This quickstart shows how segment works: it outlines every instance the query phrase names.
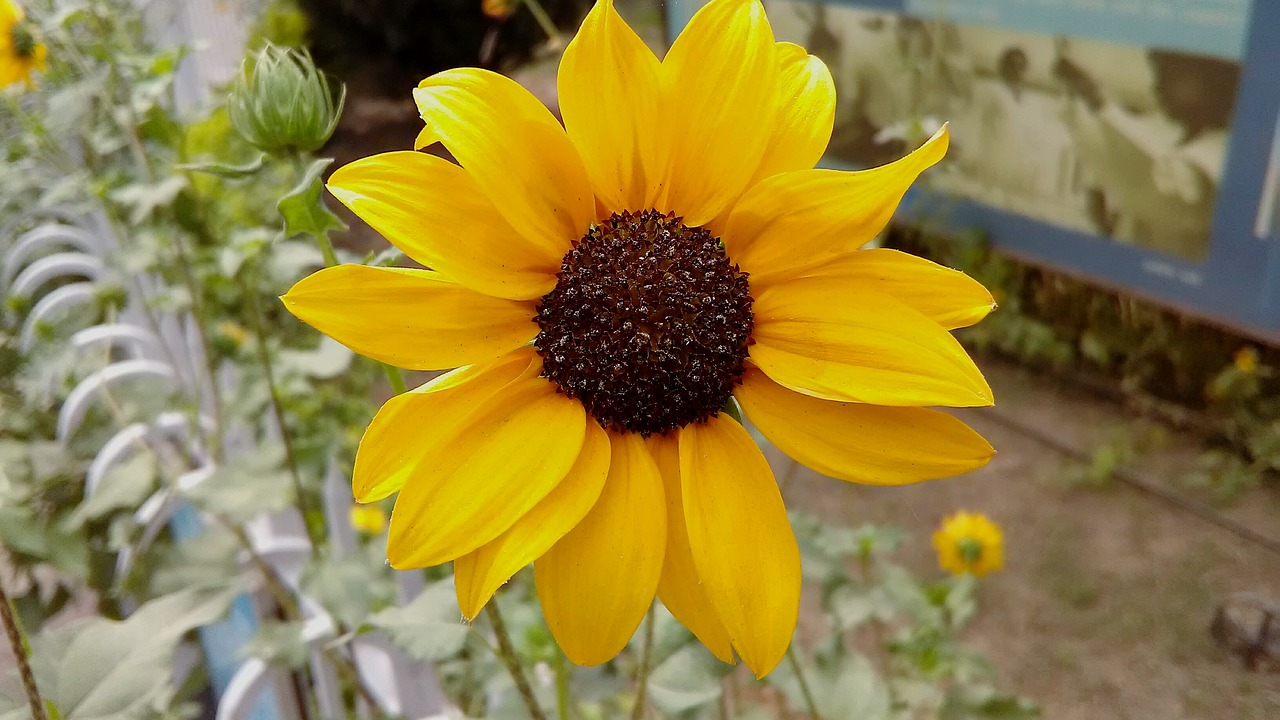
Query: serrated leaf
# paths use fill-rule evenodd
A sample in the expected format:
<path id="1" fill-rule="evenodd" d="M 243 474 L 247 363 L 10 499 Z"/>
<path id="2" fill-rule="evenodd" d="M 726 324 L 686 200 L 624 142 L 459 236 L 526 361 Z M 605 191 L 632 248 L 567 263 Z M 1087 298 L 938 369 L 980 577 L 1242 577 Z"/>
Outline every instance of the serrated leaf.
<path id="1" fill-rule="evenodd" d="M 395 593 L 393 583 L 384 565 L 373 564 L 359 555 L 346 555 L 315 560 L 306 568 L 301 582 L 302 592 L 319 603 L 345 628 L 356 628 L 365 623 L 373 608 L 382 607 L 391 603 Z"/>
<path id="2" fill-rule="evenodd" d="M 438 662 L 451 658 L 462 650 L 470 627 L 463 622 L 458 607 L 452 577 L 429 585 L 418 597 L 405 606 L 387 608 L 368 618 L 369 625 L 382 630 L 393 643 L 412 658 L 427 662 Z"/>
<path id="3" fill-rule="evenodd" d="M 322 173 L 333 162 L 331 158 L 317 159 L 310 165 L 299 183 L 286 195 L 278 201 L 277 208 L 285 220 L 285 234 L 291 236 L 302 234 L 318 235 L 333 230 L 343 230 L 347 227 L 340 218 L 326 207 L 322 199 L 323 184 Z"/>
<path id="4" fill-rule="evenodd" d="M 305 625 L 300 622 L 263 622 L 243 648 L 244 655 L 260 659 L 270 664 L 298 670 L 307 663 L 309 656 L 309 646 L 302 634 Z"/>
<path id="5" fill-rule="evenodd" d="M 206 161 L 182 164 L 176 166 L 180 169 L 212 175 L 226 179 L 242 179 L 256 174 L 262 169 L 266 158 L 265 154 L 260 153 L 251 161 L 240 165 L 214 161 Z"/>
<path id="6" fill-rule="evenodd" d="M 186 496 L 200 508 L 220 516 L 233 524 L 242 524 L 261 514 L 279 511 L 291 504 L 294 497 L 293 481 L 289 472 L 284 469 L 285 452 L 280 443 L 268 443 L 255 448 L 252 452 L 234 459 L 219 467 L 205 481 L 186 491 Z"/>
<path id="7" fill-rule="evenodd" d="M 130 224 L 139 225 L 157 209 L 171 205 L 181 191 L 188 186 L 186 178 L 179 175 L 174 175 L 154 183 L 135 183 L 116 189 L 110 193 L 110 198 L 114 201 L 130 208 Z"/>
<path id="8" fill-rule="evenodd" d="M 68 527 L 81 528 L 85 523 L 102 518 L 120 509 L 138 507 L 152 492 L 155 487 L 157 474 L 157 459 L 150 450 L 144 449 L 136 452 L 125 461 L 117 464 L 106 472 L 91 496 L 84 501 L 69 518 Z"/>
<path id="9" fill-rule="evenodd" d="M 803 664 L 805 679 L 815 701 L 820 716 L 824 718 L 856 718 L 860 720 L 888 720 L 891 712 L 891 700 L 887 687 L 867 658 L 858 653 L 846 653 L 837 657 L 835 661 L 825 665 Z M 794 708 L 805 708 L 805 699 L 799 681 L 789 665 L 782 665 L 769 676 L 769 681 L 782 689 Z"/>
<path id="10" fill-rule="evenodd" d="M 335 377 L 346 371 L 350 367 L 355 353 L 349 348 L 326 336 L 322 336 L 319 344 L 314 350 L 281 350 L 278 354 L 277 366 L 283 371 L 292 371 L 304 376 L 317 379 L 327 379 Z"/>
<path id="11" fill-rule="evenodd" d="M 100 720 L 142 717 L 149 713 L 153 701 L 163 694 L 171 682 L 173 652 L 187 632 L 215 621 L 224 615 L 237 590 L 225 590 L 215 593 L 196 590 L 187 590 L 144 603 L 134 614 L 122 622 L 95 617 L 74 626 L 71 637 L 53 662 L 42 665 L 54 669 L 54 677 L 42 679 L 41 685 L 67 720 Z M 36 653 L 43 649 L 37 644 Z"/>
<path id="12" fill-rule="evenodd" d="M 719 661 L 701 645 L 695 643 L 686 646 L 673 654 L 653 669 L 648 680 L 647 692 L 654 705 L 668 715 L 684 712 L 716 700 L 722 693 L 721 679 L 734 667 Z"/>

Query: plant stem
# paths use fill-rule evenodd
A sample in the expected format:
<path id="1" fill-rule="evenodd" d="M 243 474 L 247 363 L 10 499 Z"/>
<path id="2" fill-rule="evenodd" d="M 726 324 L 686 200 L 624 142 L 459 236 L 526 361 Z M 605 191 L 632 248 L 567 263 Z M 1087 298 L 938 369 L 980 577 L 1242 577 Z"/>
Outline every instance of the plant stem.
<path id="1" fill-rule="evenodd" d="M 0 612 L 13 655 L 16 661 L 22 684 L 30 706 L 33 720 L 46 720 L 46 715 L 42 699 L 27 657 L 28 647 L 10 601 L 0 583 Z"/>
<path id="2" fill-rule="evenodd" d="M 640 665 L 637 672 L 637 683 L 636 696 L 630 720 L 642 720 L 645 714 L 647 694 L 647 683 L 652 655 L 652 649 L 654 641 L 655 623 L 654 617 L 655 613 L 654 606 L 651 605 L 645 620 L 645 634 Z"/>
<path id="3" fill-rule="evenodd" d="M 487 604 L 486 609 L 492 624 L 498 645 L 496 654 L 506 667 L 512 678 L 521 697 L 533 720 L 547 720 L 546 716 L 539 705 L 516 654 L 495 597 Z"/>
<path id="4" fill-rule="evenodd" d="M 557 712 L 558 720 L 568 720 L 569 714 L 570 688 L 570 673 L 564 653 L 557 649 L 554 665 L 556 686 Z"/>
<path id="5" fill-rule="evenodd" d="M 297 506 L 303 517 L 304 524 L 313 547 L 318 548 L 324 544 L 323 529 L 314 527 L 313 518 L 323 517 L 323 513 L 312 515 L 309 511 L 307 498 L 279 392 L 275 379 L 271 357 L 266 345 L 267 340 L 257 295 L 256 272 L 256 259 L 248 271 L 248 279 L 242 281 L 241 286 L 248 300 L 250 321 L 256 337 L 256 354 L 267 384 L 272 407 L 279 429 L 287 463 L 293 483 Z"/>
<path id="6" fill-rule="evenodd" d="M 259 571 L 263 579 L 265 589 L 275 602 L 285 620 L 291 622 L 301 622 L 303 618 L 298 604 L 292 593 L 278 575 L 275 570 L 256 549 L 245 531 L 224 517 L 214 514 L 213 518 L 233 535 L 247 555 L 250 561 Z M 379 719 L 387 717 L 381 706 L 360 677 L 351 658 L 333 647 L 324 647 L 322 652 L 343 679 L 351 684 L 358 696 L 368 704 L 374 717 Z"/>
<path id="7" fill-rule="evenodd" d="M 552 47 L 557 49 L 562 46 L 562 41 L 558 30 L 555 25 L 538 0 L 522 0 L 523 4 L 528 8 L 536 21 L 547 36 Z"/>
<path id="8" fill-rule="evenodd" d="M 322 254 L 326 267 L 332 267 L 339 264 L 333 244 L 328 235 L 327 229 L 315 235 L 317 244 Z"/>
<path id="9" fill-rule="evenodd" d="M 789 646 L 786 652 L 786 657 L 797 679 L 808 712 L 812 720 L 822 720 L 817 708 L 816 702 L 809 687 L 805 674 L 802 667 L 796 658 L 793 645 Z"/>

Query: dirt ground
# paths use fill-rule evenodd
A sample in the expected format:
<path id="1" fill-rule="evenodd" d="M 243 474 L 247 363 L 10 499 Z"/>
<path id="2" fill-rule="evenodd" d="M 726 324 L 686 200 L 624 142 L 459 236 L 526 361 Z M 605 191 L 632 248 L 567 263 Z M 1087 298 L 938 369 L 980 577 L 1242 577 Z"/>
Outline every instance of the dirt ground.
<path id="1" fill-rule="evenodd" d="M 964 476 L 899 488 L 864 487 L 825 478 L 801 467 L 787 487 L 787 502 L 836 523 L 888 522 L 909 529 L 912 538 L 901 557 L 919 573 L 937 572 L 928 535 L 943 516 L 957 509 L 981 510 L 1002 525 L 1006 534 L 1006 569 L 983 582 L 979 612 L 965 638 L 988 655 L 1000 671 L 1002 687 L 1040 702 L 1045 720 L 1259 720 L 1280 718 L 1280 674 L 1247 672 L 1238 658 L 1217 648 L 1208 631 L 1216 607 L 1233 592 L 1255 591 L 1280 600 L 1280 555 L 1118 482 L 1097 488 L 1072 479 L 1081 464 L 1010 427 L 1022 425 L 1082 448 L 1097 448 L 1122 436 L 1142 438 L 1151 447 L 1131 464 L 1142 475 L 1189 498 L 1210 499 L 1183 481 L 1195 457 L 1196 440 L 1155 425 L 1087 394 L 1053 385 L 1013 365 L 987 360 L 981 363 L 997 395 L 997 408 L 957 413 L 991 442 L 999 453 L 989 466 Z M 1280 539 L 1280 492 L 1274 487 L 1250 491 L 1216 510 L 1260 532 Z M 774 452 L 772 459 L 779 477 L 789 471 L 792 462 Z"/>

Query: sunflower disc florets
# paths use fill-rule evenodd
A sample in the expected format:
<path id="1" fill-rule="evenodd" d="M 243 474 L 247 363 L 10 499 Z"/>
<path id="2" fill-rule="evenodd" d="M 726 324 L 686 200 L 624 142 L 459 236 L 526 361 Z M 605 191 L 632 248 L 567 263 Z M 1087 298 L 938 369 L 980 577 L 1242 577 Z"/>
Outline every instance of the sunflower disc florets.
<path id="1" fill-rule="evenodd" d="M 541 330 L 534 344 L 544 359 L 544 374 L 566 394 L 579 400 L 602 426 L 619 431 L 660 434 L 716 414 L 725 405 L 742 376 L 752 325 L 752 304 L 746 274 L 727 259 L 720 241 L 704 228 L 688 228 L 674 215 L 652 211 L 617 213 L 593 228 L 565 255 L 556 287 L 542 299 L 536 320 Z"/>

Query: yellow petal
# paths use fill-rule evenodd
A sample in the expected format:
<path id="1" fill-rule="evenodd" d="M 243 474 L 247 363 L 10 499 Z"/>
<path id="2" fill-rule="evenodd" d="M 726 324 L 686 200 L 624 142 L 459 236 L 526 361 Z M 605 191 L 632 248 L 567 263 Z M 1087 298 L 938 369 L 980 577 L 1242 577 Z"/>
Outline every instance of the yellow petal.
<path id="1" fill-rule="evenodd" d="M 454 569 L 458 601 L 464 617 L 474 619 L 497 589 L 522 568 L 539 558 L 576 526 L 599 499 L 610 465 L 610 443 L 607 433 L 594 421 L 588 421 L 586 436 L 580 453 L 573 467 L 561 482 L 536 506 L 499 537 L 476 550 L 455 560 Z"/>
<path id="2" fill-rule="evenodd" d="M 568 251 L 571 243 L 584 235 L 594 218 L 594 197 L 583 165 L 564 130 L 545 106 L 515 81 L 490 71 L 473 68 L 459 68 L 438 73 L 422 81 L 413 94 L 426 126 L 454 156 L 517 232 L 559 258 Z"/>
<path id="3" fill-rule="evenodd" d="M 565 50 L 559 69 L 558 82 L 559 102 L 566 129 L 584 163 L 598 196 L 611 211 L 638 210 L 654 206 L 665 173 L 667 144 L 660 136 L 660 62 L 614 9 L 612 0 L 599 0 L 589 12 L 578 33 Z"/>
<path id="4" fill-rule="evenodd" d="M 923 258 L 892 249 L 870 249 L 851 252 L 830 263 L 799 273 L 798 276 L 827 278 L 849 285 L 864 286 L 892 296 L 949 330 L 973 325 L 991 312 L 996 306 L 992 295 L 983 285 L 962 272 L 948 268 Z"/>
<path id="5" fill-rule="evenodd" d="M 678 444 L 675 434 L 650 438 L 649 447 L 661 474 L 665 490 L 667 525 L 667 543 L 661 578 L 658 587 L 658 596 L 669 611 L 687 628 L 719 659 L 728 663 L 733 663 L 733 651 L 729 636 L 710 601 L 696 572 L 684 516 L 681 485 Z"/>
<path id="6" fill-rule="evenodd" d="M 414 150 L 420 150 L 433 144 L 440 141 L 440 139 L 433 130 L 431 126 L 426 126 L 420 131 L 415 138 L 413 146 Z"/>
<path id="7" fill-rule="evenodd" d="M 920 173 L 943 158 L 949 142 L 945 125 L 932 139 L 906 157 L 891 164 L 864 171 L 804 170 L 774 175 L 751 187 L 728 215 L 723 236 L 729 256 L 750 274 L 753 288 L 833 260 L 864 245 L 886 226 L 904 194 Z"/>
<path id="8" fill-rule="evenodd" d="M 537 590 L 547 624 L 568 658 L 578 665 L 597 665 L 615 657 L 627 644 L 652 603 L 663 564 L 666 524 L 662 482 L 653 460 L 639 435 L 609 433 L 612 450 L 609 473 L 597 503 L 580 523 L 534 564 Z"/>
<path id="9" fill-rule="evenodd" d="M 398 367 L 420 370 L 446 369 L 494 359 L 531 341 L 538 333 L 533 303 L 505 300 L 478 293 L 430 271 L 353 265 L 340 265 L 320 270 L 298 282 L 281 298 L 287 309 L 301 320 L 358 353 Z"/>
<path id="10" fill-rule="evenodd" d="M 791 43 L 782 42 L 776 44 L 779 67 L 779 109 L 776 127 L 765 155 L 755 173 L 752 183 L 782 172 L 812 169 L 822 157 L 829 143 L 834 123 L 836 100 L 835 85 L 829 70 L 821 60 L 808 54 L 802 47 Z"/>
<path id="11" fill-rule="evenodd" d="M 690 424 L 679 430 L 680 471 L 685 519 L 697 574 L 742 661 L 760 678 L 772 670 L 782 658 L 794 633 L 798 616 L 801 585 L 800 556 L 778 487 L 766 460 L 745 429 L 723 413 L 702 424 Z"/>
<path id="12" fill-rule="evenodd" d="M 426 458 L 424 453 L 433 451 L 432 442 L 453 426 L 464 421 L 469 414 L 504 386 L 524 375 L 536 375 L 542 365 L 534 363 L 534 350 L 525 347 L 487 364 L 463 367 L 440 376 L 413 390 L 393 397 L 382 406 L 364 433 L 357 451 L 352 480 L 354 498 L 361 503 L 375 502 L 399 491 L 418 464 Z"/>
<path id="13" fill-rule="evenodd" d="M 951 415 L 927 408 L 893 407 L 821 400 L 796 393 L 773 382 L 760 369 L 748 368 L 735 394 L 752 423 L 769 441 L 795 460 L 827 476 L 860 483 L 878 485 L 897 485 L 961 474 L 985 465 L 995 452 L 981 436 Z"/>
<path id="14" fill-rule="evenodd" d="M 543 377 L 518 379 L 480 404 L 467 418 L 451 427 L 433 442 L 432 456 L 417 466 L 399 493 L 392 516 L 387 551 L 391 565 L 398 569 L 422 568 L 454 560 L 497 538 L 543 499 L 562 481 L 577 460 L 585 437 L 586 415 L 580 403 L 554 391 L 554 386 Z"/>
<path id="15" fill-rule="evenodd" d="M 756 324 L 752 336 L 756 342 L 749 349 L 750 357 L 771 379 L 795 391 L 824 399 L 894 406 L 983 406 L 992 404 L 992 393 L 981 373 L 958 342 L 938 324 L 889 295 L 829 278 L 804 278 L 767 287 L 753 304 Z"/>
<path id="16" fill-rule="evenodd" d="M 669 177 L 665 202 L 659 206 L 683 217 L 685 225 L 700 226 L 718 215 L 748 186 L 773 136 L 777 105 L 778 60 L 772 32 L 759 0 L 714 0 L 698 11 L 675 41 L 661 66 L 670 91 L 664 112 L 672 121 Z"/>
<path id="17" fill-rule="evenodd" d="M 418 152 L 401 151 L 379 154 L 358 160 L 334 171 L 328 182 L 329 192 L 412 259 L 472 289 L 498 297 L 521 300 L 538 298 L 553 288 L 562 257 L 524 239 L 506 222 L 466 170 L 441 158 Z"/>

